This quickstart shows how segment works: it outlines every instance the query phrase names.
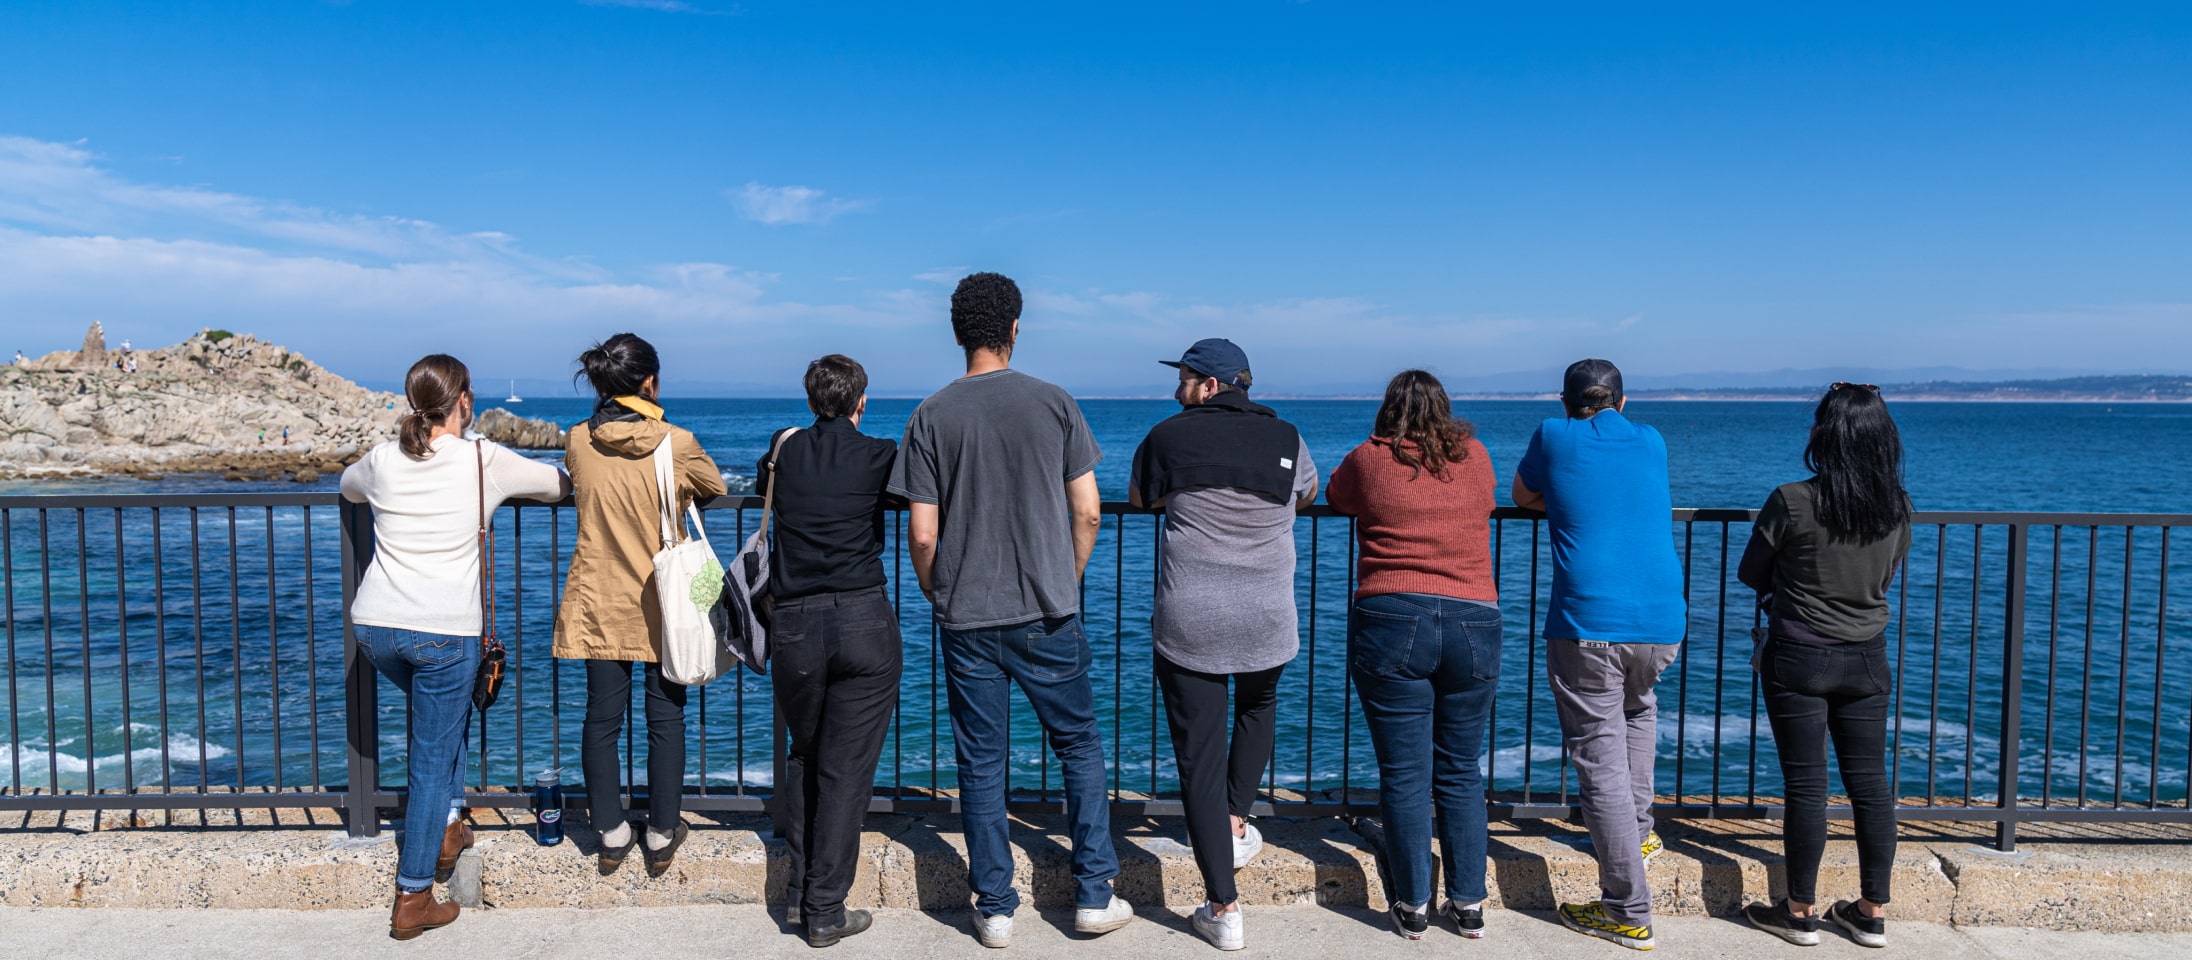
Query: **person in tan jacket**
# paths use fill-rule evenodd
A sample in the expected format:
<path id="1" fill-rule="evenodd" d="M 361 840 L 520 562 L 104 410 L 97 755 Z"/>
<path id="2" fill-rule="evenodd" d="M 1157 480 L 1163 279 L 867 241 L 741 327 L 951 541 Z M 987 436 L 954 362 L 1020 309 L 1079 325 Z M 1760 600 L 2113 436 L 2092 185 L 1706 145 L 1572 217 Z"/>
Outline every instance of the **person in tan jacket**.
<path id="1" fill-rule="evenodd" d="M 687 687 L 664 679 L 660 669 L 660 613 L 652 587 L 652 556 L 661 549 L 660 500 L 652 458 L 658 444 L 669 442 L 674 455 L 678 503 L 670 505 L 673 516 L 681 515 L 688 501 L 722 495 L 727 489 L 718 468 L 689 431 L 667 423 L 658 401 L 660 364 L 655 348 L 634 334 L 620 332 L 585 352 L 578 360 L 599 397 L 593 417 L 568 431 L 566 467 L 570 474 L 577 517 L 576 541 L 555 628 L 554 656 L 586 661 L 588 704 L 583 730 L 582 764 L 592 826 L 601 833 L 600 873 L 613 873 L 640 840 L 621 804 L 617 742 L 629 700 L 633 663 L 644 664 L 649 755 L 645 858 L 650 876 L 661 876 L 688 833 L 680 813 L 686 754 L 684 715 Z"/>

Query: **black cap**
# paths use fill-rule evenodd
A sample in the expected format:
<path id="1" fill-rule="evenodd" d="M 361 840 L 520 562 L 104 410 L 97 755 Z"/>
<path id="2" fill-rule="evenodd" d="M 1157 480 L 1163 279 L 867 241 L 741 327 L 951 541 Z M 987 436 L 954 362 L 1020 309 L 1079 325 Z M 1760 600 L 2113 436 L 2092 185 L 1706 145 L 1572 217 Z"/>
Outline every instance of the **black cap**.
<path id="1" fill-rule="evenodd" d="M 1158 361 L 1162 364 L 1176 368 L 1184 368 L 1242 389 L 1248 388 L 1243 376 L 1249 372 L 1249 365 L 1245 352 L 1229 340 L 1218 338 L 1209 338 L 1197 342 L 1177 361 Z"/>
<path id="2" fill-rule="evenodd" d="M 1570 365 L 1565 372 L 1562 391 L 1563 400 L 1573 405 L 1581 402 L 1587 390 L 1594 387 L 1603 387 L 1610 390 L 1611 396 L 1604 402 L 1613 403 L 1620 401 L 1624 395 L 1621 373 L 1612 362 L 1602 359 L 1591 358 L 1578 361 Z"/>

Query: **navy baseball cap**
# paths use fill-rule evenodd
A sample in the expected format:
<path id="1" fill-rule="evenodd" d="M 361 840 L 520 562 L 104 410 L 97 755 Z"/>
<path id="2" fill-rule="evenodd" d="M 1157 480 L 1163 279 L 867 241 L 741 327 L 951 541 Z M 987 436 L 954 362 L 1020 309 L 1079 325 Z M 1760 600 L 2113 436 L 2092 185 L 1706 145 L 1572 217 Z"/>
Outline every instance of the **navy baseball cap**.
<path id="1" fill-rule="evenodd" d="M 1196 342 L 1178 361 L 1158 361 L 1167 366 L 1187 369 L 1243 389 L 1247 388 L 1243 375 L 1249 372 L 1249 363 L 1244 351 L 1228 339 L 1210 338 Z"/>

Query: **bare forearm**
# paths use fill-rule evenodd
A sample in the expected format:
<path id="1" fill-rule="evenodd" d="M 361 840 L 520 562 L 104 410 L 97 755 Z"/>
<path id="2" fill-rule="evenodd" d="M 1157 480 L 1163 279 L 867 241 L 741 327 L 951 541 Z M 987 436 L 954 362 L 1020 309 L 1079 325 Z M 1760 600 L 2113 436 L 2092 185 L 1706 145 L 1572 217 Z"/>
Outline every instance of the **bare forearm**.
<path id="1" fill-rule="evenodd" d="M 1075 559 L 1076 579 L 1082 576 L 1090 559 L 1101 524 L 1101 499 L 1094 475 L 1091 471 L 1067 482 L 1067 495 Z"/>
<path id="2" fill-rule="evenodd" d="M 933 504 L 915 502 L 910 504 L 908 536 L 913 563 L 919 584 L 925 596 L 933 598 L 935 587 L 933 572 L 939 535 L 940 517 L 938 507 Z"/>

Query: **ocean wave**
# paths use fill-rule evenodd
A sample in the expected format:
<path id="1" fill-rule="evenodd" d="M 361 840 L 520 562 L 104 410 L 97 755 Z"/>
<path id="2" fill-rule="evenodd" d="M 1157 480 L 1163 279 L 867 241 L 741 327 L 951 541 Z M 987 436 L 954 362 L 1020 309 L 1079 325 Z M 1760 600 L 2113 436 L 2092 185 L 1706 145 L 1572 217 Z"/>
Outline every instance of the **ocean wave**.
<path id="1" fill-rule="evenodd" d="M 111 773 L 119 776 L 125 765 L 142 779 L 158 774 L 163 752 L 156 727 L 132 723 L 128 729 L 131 748 L 125 753 L 102 754 L 90 759 L 66 749 L 80 741 L 73 738 L 64 739 L 58 747 L 49 747 L 42 739 L 32 738 L 19 745 L 0 740 L 0 784 L 19 789 L 42 788 L 81 789 L 90 773 L 105 778 Z M 197 764 L 202 743 L 187 733 L 169 733 L 164 744 L 169 764 Z M 202 744 L 207 761 L 230 757 L 233 751 L 213 743 Z M 119 736 L 125 729 L 117 726 L 111 731 Z M 18 767 L 23 775 L 19 783 L 15 778 Z M 58 774 L 59 784 L 48 782 Z M 136 745 L 150 738 L 150 745 Z"/>

